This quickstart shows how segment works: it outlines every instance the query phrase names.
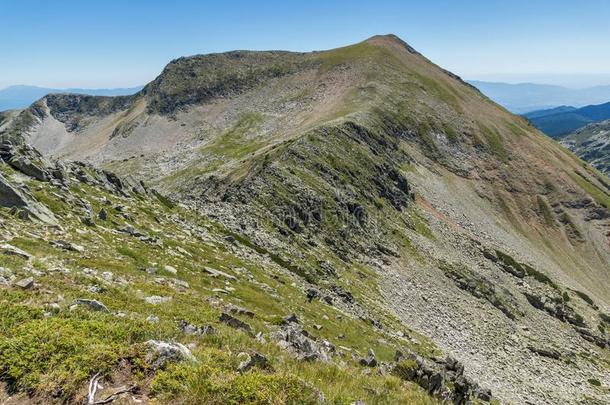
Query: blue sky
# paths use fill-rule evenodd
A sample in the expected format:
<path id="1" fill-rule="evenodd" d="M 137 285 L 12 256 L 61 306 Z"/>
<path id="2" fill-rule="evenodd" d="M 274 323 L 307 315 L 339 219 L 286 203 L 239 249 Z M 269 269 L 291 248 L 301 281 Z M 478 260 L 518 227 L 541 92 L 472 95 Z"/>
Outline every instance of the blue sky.
<path id="1" fill-rule="evenodd" d="M 283 49 L 301 51 L 331 48 L 357 42 L 378 33 L 395 33 L 438 64 L 468 79 L 503 79 L 515 81 L 562 82 L 566 84 L 610 84 L 610 1 L 536 1 L 433 1 L 268 1 L 257 4 L 253 1 L 144 1 L 0 0 L 0 88 L 17 83 L 56 87 L 122 87 L 143 84 L 153 79 L 168 61 L 179 56 L 239 49 Z"/>

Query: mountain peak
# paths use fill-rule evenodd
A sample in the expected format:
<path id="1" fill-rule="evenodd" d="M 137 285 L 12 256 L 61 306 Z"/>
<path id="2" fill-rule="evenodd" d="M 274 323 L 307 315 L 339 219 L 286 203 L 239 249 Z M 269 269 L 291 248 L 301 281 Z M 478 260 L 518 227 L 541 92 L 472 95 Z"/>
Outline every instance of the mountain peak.
<path id="1" fill-rule="evenodd" d="M 413 47 L 396 35 L 389 33 L 391 34 L 376 35 L 371 37 L 364 41 L 365 42 L 377 45 L 386 46 L 399 46 L 407 49 L 410 53 L 419 55 L 420 53 L 416 51 Z"/>

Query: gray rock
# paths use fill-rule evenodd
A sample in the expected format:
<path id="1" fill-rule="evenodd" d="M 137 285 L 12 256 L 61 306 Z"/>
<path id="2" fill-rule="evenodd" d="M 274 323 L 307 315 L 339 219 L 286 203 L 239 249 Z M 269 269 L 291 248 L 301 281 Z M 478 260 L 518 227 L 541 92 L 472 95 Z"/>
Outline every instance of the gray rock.
<path id="1" fill-rule="evenodd" d="M 19 248 L 16 247 L 9 244 L 1 244 L 0 247 L 0 252 L 7 255 L 11 255 L 21 257 L 29 260 L 33 256 Z"/>
<path id="2" fill-rule="evenodd" d="M 247 356 L 246 360 L 242 361 L 238 366 L 237 371 L 241 373 L 248 371 L 251 367 L 257 367 L 263 369 L 268 368 L 268 359 L 260 353 L 255 352 L 251 355 L 243 352 L 237 356 L 240 357 Z"/>
<path id="3" fill-rule="evenodd" d="M 62 240 L 57 240 L 59 241 L 54 241 L 50 242 L 50 244 L 58 248 L 69 251 L 82 252 L 84 251 L 84 247 Z"/>
<path id="4" fill-rule="evenodd" d="M 180 320 L 179 326 L 182 332 L 188 335 L 195 335 L 199 336 L 206 335 L 214 335 L 218 332 L 210 325 L 196 326 L 184 320 Z"/>
<path id="5" fill-rule="evenodd" d="M 23 279 L 16 282 L 15 285 L 16 286 L 22 289 L 30 289 L 34 286 L 34 282 L 33 278 L 30 277 L 30 278 Z"/>
<path id="6" fill-rule="evenodd" d="M 561 353 L 558 351 L 552 348 L 545 348 L 535 347 L 530 345 L 526 347 L 532 352 L 544 357 L 546 357 L 557 360 L 561 358 Z"/>
<path id="7" fill-rule="evenodd" d="M 159 318 L 157 316 L 153 315 L 149 315 L 146 319 L 147 322 L 153 324 L 155 324 L 159 322 Z"/>
<path id="8" fill-rule="evenodd" d="M 376 367 L 378 363 L 376 359 L 375 353 L 374 353 L 372 349 L 369 349 L 369 351 L 367 357 L 360 360 L 360 364 L 363 366 L 370 367 Z"/>
<path id="9" fill-rule="evenodd" d="M 235 315 L 243 315 L 252 318 L 255 316 L 255 313 L 247 309 L 233 304 L 229 304 L 226 308 L 227 311 Z"/>
<path id="10" fill-rule="evenodd" d="M 283 324 L 286 325 L 293 323 L 294 323 L 298 324 L 299 322 L 298 318 L 296 314 L 292 313 L 284 318 L 282 321 Z"/>
<path id="11" fill-rule="evenodd" d="M 43 162 L 39 160 L 38 162 L 34 160 L 27 156 L 21 155 L 15 155 L 8 161 L 9 165 L 27 175 L 41 181 L 49 181 L 51 176 L 44 166 Z"/>
<path id="12" fill-rule="evenodd" d="M 290 352 L 300 359 L 309 361 L 313 360 L 330 361 L 332 354 L 336 349 L 330 342 L 326 341 L 318 342 L 313 338 L 296 323 L 290 323 L 284 325 L 278 330 L 271 333 L 270 338 L 278 344 L 283 349 Z"/>
<path id="13" fill-rule="evenodd" d="M 313 299 L 318 298 L 322 295 L 321 294 L 319 290 L 313 288 L 309 288 L 306 292 L 306 297 L 307 295 L 308 302 L 311 302 Z"/>
<path id="14" fill-rule="evenodd" d="M 5 177 L 0 174 L 0 206 L 11 208 L 16 207 L 25 211 L 28 218 L 33 218 L 44 223 L 51 225 L 57 225 L 58 223 L 54 215 L 47 207 L 40 203 L 26 191 L 13 186 Z"/>
<path id="15" fill-rule="evenodd" d="M 148 296 L 150 297 L 145 297 L 145 301 L 149 304 L 154 305 L 162 304 L 168 302 L 172 299 L 172 297 L 156 296 Z"/>
<path id="16" fill-rule="evenodd" d="M 108 308 L 102 303 L 100 301 L 89 299 L 76 299 L 74 302 L 75 305 L 80 306 L 84 306 L 94 311 L 106 312 L 110 312 Z"/>
<path id="17" fill-rule="evenodd" d="M 242 330 L 250 334 L 252 334 L 252 328 L 246 323 L 226 313 L 222 313 L 219 319 L 220 322 L 224 323 L 233 328 Z"/>
<path id="18" fill-rule="evenodd" d="M 234 276 L 219 270 L 208 267 L 204 267 L 204 271 L 213 277 L 223 277 L 229 280 L 235 281 L 238 279 Z"/>
<path id="19" fill-rule="evenodd" d="M 172 343 L 154 340 L 150 340 L 145 343 L 148 348 L 148 351 L 146 357 L 146 361 L 155 369 L 159 369 L 165 367 L 168 363 L 186 361 L 195 361 L 195 358 L 187 347 L 179 343 Z"/>

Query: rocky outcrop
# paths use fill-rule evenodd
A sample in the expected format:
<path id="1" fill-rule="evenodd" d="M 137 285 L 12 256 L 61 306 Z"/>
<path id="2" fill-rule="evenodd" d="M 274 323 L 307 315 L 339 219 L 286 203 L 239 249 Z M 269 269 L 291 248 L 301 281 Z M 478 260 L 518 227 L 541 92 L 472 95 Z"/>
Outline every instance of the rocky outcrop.
<path id="1" fill-rule="evenodd" d="M 411 353 L 405 358 L 398 352 L 396 358 L 397 361 L 392 372 L 403 379 L 415 382 L 432 395 L 454 404 L 465 404 L 474 399 L 484 402 L 490 402 L 492 398 L 491 390 L 480 387 L 468 377 L 464 375 L 464 366 L 458 361 L 448 356 L 445 360 L 437 359 L 428 360 Z"/>
<path id="2" fill-rule="evenodd" d="M 330 361 L 335 350 L 335 346 L 325 340 L 318 341 L 306 331 L 296 322 L 290 318 L 276 331 L 270 334 L 271 340 L 275 342 L 283 349 L 291 353 L 300 360 L 311 361 L 315 360 L 326 361 Z"/>
<path id="3" fill-rule="evenodd" d="M 40 203 L 29 193 L 25 187 L 19 188 L 9 182 L 5 177 L 0 174 L 0 206 L 16 209 L 15 211 L 19 216 L 25 219 L 31 218 L 45 223 L 51 225 L 57 225 L 58 221 L 54 215 L 47 207 Z"/>

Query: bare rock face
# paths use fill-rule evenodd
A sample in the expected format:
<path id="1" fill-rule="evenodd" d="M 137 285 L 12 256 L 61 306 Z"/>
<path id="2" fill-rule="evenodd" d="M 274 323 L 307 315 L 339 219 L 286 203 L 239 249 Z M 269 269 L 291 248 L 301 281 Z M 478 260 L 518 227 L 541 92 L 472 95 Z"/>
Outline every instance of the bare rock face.
<path id="1" fill-rule="evenodd" d="M 16 208 L 24 212 L 26 217 L 35 219 L 50 225 L 55 225 L 58 223 L 53 213 L 45 206 L 34 199 L 27 191 L 16 187 L 8 181 L 5 177 L 0 174 L 0 206 L 12 208 Z"/>

